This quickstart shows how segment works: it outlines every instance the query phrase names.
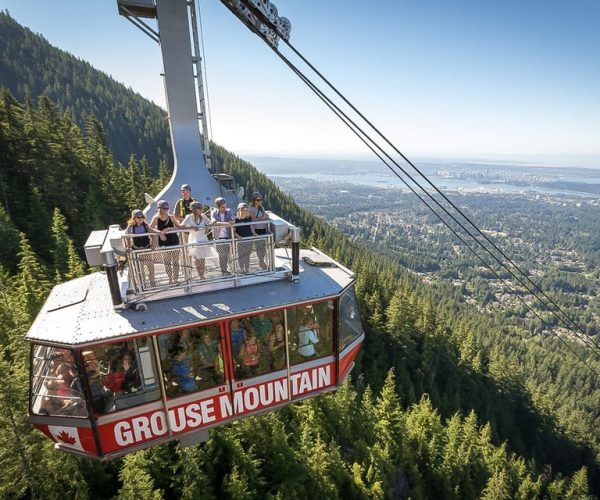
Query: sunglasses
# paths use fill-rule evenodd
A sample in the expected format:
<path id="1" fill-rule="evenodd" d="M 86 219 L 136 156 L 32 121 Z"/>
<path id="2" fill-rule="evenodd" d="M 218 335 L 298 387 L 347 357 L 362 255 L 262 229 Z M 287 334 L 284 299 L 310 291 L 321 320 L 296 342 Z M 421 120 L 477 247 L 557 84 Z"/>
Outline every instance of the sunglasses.
<path id="1" fill-rule="evenodd" d="M 135 216 L 136 219 L 143 219 L 146 217 L 142 216 Z"/>
<path id="2" fill-rule="evenodd" d="M 163 210 L 167 210 L 170 208 L 167 206 L 163 206 L 158 208 L 162 210 L 165 209 Z"/>

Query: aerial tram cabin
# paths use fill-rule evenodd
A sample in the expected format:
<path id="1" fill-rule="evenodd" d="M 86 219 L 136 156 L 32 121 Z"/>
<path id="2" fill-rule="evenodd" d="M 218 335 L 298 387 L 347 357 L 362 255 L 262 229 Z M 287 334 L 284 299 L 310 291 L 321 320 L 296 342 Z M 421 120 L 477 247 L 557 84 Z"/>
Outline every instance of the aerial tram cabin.
<path id="1" fill-rule="evenodd" d="M 271 411 L 291 403 L 335 390 L 350 373 L 364 338 L 353 288 L 354 274 L 318 250 L 300 250 L 300 229 L 270 212 L 266 233 L 237 240 L 231 230 L 214 227 L 208 241 L 194 244 L 183 229 L 177 246 L 135 249 L 131 241 L 144 235 L 128 235 L 118 226 L 92 232 L 84 248 L 89 266 L 102 266 L 102 270 L 54 287 L 27 335 L 31 348 L 29 421 L 52 440 L 58 449 L 86 457 L 108 460 L 133 451 L 177 439 L 186 446 L 207 440 L 209 429 L 242 418 Z M 207 141 L 203 149 L 198 120 L 193 64 L 199 47 L 190 45 L 189 14 L 194 19 L 194 2 L 163 0 L 118 0 L 120 13 L 141 22 L 138 17 L 157 18 L 165 71 L 165 84 L 175 164 L 173 178 L 156 198 L 168 200 L 173 208 L 181 181 L 193 184 L 195 198 L 209 206 L 218 195 L 235 204 L 243 195 L 228 175 L 210 173 Z M 194 260 L 200 248 L 206 257 L 202 275 Z M 149 219 L 155 209 L 152 203 L 144 211 Z"/>
<path id="2" fill-rule="evenodd" d="M 56 286 L 51 293 L 28 334 L 31 348 L 31 377 L 30 422 L 56 442 L 57 448 L 85 456 L 108 459 L 145 447 L 176 439 L 188 445 L 205 440 L 209 428 L 251 415 L 264 413 L 295 401 L 335 390 L 349 374 L 364 337 L 353 288 L 353 273 L 316 250 L 300 250 L 297 281 L 294 277 L 289 248 L 268 248 L 267 269 L 262 269 L 254 253 L 251 257 L 251 271 L 242 275 L 233 257 L 230 263 L 231 276 L 222 276 L 218 263 L 208 266 L 205 279 L 180 277 L 177 285 L 161 286 L 168 279 L 161 264 L 155 264 L 155 288 L 135 268 L 135 251 L 128 250 L 129 265 L 118 282 L 121 288 L 148 285 L 148 289 L 139 293 L 126 289 L 124 307 L 115 307 L 111 298 L 109 272 L 99 272 Z M 182 262 L 190 245 L 183 244 L 177 249 Z M 231 241 L 235 253 L 245 241 Z M 164 250 L 153 250 L 153 257 L 163 258 Z"/>

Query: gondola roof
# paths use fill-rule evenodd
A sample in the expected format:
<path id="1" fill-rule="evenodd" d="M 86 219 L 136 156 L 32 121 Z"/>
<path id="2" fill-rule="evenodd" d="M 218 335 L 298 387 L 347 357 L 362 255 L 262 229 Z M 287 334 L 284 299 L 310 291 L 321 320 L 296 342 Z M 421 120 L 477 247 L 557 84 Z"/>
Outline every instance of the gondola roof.
<path id="1" fill-rule="evenodd" d="M 28 339 L 35 342 L 80 346 L 85 344 L 112 340 L 145 332 L 167 330 L 203 321 L 214 321 L 225 317 L 247 314 L 307 301 L 314 301 L 337 295 L 353 282 L 354 277 L 352 273 L 321 253 L 313 250 L 301 250 L 300 279 L 296 282 L 278 280 L 238 287 L 184 295 L 148 302 L 146 311 L 137 311 L 133 308 L 115 310 L 111 301 L 107 279 L 103 273 L 96 273 L 56 286 L 52 291 L 27 335 Z M 276 258 L 280 264 L 290 261 L 285 249 L 277 249 Z M 332 267 L 310 265 L 305 262 L 304 258 L 328 264 Z"/>

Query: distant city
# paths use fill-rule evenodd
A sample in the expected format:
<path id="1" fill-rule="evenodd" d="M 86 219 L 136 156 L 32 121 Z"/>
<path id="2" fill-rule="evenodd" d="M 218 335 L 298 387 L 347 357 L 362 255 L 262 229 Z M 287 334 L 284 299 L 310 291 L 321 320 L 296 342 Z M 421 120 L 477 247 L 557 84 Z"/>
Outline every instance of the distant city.
<path id="1" fill-rule="evenodd" d="M 600 271 L 600 237 L 596 228 L 600 215 L 600 169 L 466 163 L 424 162 L 417 166 L 474 220 L 481 229 L 501 247 L 569 312 L 593 335 L 600 333 Z M 521 299 L 544 314 L 530 295 L 514 281 L 502 281 L 481 265 L 411 193 L 406 193 L 400 180 L 374 162 L 277 158 L 256 158 L 254 163 L 299 204 L 342 231 L 348 238 L 382 246 L 424 282 L 434 286 L 446 286 L 449 282 L 463 300 L 487 314 L 501 314 L 505 325 L 527 319 L 533 332 L 545 335 L 550 334 L 523 305 Z M 556 324 L 551 324 L 554 334 L 571 337 L 571 332 Z"/>
<path id="2" fill-rule="evenodd" d="M 600 197 L 600 168 L 567 167 L 489 163 L 428 161 L 415 164 L 437 187 L 452 190 L 485 193 L 517 193 L 529 194 L 533 193 L 574 196 L 587 199 Z M 345 182 L 357 185 L 407 189 L 403 183 L 383 164 L 375 161 L 288 158 L 268 157 L 251 157 L 250 160 L 262 171 L 271 178 L 299 177 L 321 181 L 339 181 L 342 175 Z M 407 164 L 399 161 L 399 165 L 409 174 L 422 182 L 417 173 Z"/>

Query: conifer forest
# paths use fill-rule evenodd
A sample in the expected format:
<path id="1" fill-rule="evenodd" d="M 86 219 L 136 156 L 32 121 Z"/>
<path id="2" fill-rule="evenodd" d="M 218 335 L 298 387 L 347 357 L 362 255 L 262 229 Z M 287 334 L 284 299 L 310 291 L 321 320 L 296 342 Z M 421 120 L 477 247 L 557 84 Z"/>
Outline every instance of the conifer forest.
<path id="1" fill-rule="evenodd" d="M 86 63 L 54 47 L 3 12 L 0 17 L 0 380 L 0 498 L 238 499 L 337 498 L 576 499 L 597 498 L 600 493 L 600 380 L 579 362 L 578 354 L 600 373 L 600 360 L 576 342 L 570 350 L 552 337 L 532 336 L 526 323 L 506 322 L 501 312 L 483 315 L 451 285 L 432 287 L 407 270 L 393 250 L 358 239 L 349 240 L 339 231 L 303 208 L 245 160 L 213 143 L 213 160 L 219 170 L 233 175 L 246 193 L 263 192 L 265 206 L 301 228 L 303 245 L 317 247 L 357 273 L 356 289 L 366 340 L 350 381 L 334 393 L 293 404 L 264 416 L 247 418 L 212 430 L 206 444 L 182 448 L 175 442 L 140 451 L 103 464 L 56 451 L 52 442 L 27 423 L 30 349 L 24 337 L 53 285 L 89 273 L 82 247 L 90 231 L 126 222 L 130 210 L 144 205 L 143 193 L 157 194 L 169 179 L 172 160 L 165 112 Z"/>

